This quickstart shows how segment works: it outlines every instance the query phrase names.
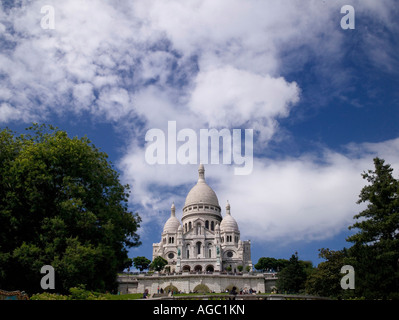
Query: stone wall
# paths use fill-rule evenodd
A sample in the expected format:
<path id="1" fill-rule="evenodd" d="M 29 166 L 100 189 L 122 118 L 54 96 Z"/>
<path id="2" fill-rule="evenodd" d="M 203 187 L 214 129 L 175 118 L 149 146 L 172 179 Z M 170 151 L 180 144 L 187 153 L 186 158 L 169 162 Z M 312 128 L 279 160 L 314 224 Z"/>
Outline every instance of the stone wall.
<path id="1" fill-rule="evenodd" d="M 237 290 L 244 289 L 252 289 L 258 292 L 271 292 L 276 283 L 277 277 L 267 274 L 250 274 L 234 275 L 214 273 L 212 274 L 199 274 L 181 273 L 183 274 L 165 275 L 158 274 L 148 275 L 143 274 L 139 275 L 124 275 L 118 277 L 119 286 L 119 290 L 122 294 L 127 293 L 142 293 L 147 289 L 150 294 L 158 293 L 158 289 L 163 289 L 171 285 L 176 287 L 183 293 L 188 293 L 193 292 L 196 286 L 201 284 L 205 285 L 212 291 L 216 293 L 225 292 L 226 288 L 236 286 Z"/>

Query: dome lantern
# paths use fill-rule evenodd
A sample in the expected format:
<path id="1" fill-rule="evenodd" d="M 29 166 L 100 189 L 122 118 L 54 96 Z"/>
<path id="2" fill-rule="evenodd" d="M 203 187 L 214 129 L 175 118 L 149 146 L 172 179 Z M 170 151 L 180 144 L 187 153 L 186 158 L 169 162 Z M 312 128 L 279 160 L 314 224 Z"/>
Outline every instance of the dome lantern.
<path id="1" fill-rule="evenodd" d="M 204 165 L 201 163 L 198 170 L 199 176 L 198 182 L 205 182 L 205 172 Z"/>
<path id="2" fill-rule="evenodd" d="M 175 206 L 174 201 L 171 207 L 171 217 L 175 217 Z"/>

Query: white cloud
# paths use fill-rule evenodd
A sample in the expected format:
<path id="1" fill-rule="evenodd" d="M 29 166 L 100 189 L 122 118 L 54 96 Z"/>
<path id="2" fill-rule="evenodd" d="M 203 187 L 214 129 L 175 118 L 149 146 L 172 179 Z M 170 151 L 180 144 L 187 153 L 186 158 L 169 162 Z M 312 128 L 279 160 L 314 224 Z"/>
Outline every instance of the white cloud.
<path id="1" fill-rule="evenodd" d="M 274 134 L 278 116 L 287 116 L 290 105 L 297 100 L 298 88 L 280 76 L 281 70 L 294 67 L 300 70 L 310 57 L 321 56 L 340 61 L 342 40 L 339 23 L 341 17 L 339 3 L 315 1 L 302 2 L 284 1 L 244 1 L 233 0 L 211 1 L 160 1 L 152 0 L 110 3 L 96 0 L 85 1 L 69 0 L 65 1 L 23 1 L 20 7 L 5 11 L 0 9 L 1 36 L 12 44 L 0 56 L 1 86 L 15 94 L 1 101 L 10 104 L 26 121 L 41 119 L 52 113 L 77 113 L 86 110 L 114 121 L 122 121 L 134 114 L 146 114 L 148 126 L 152 126 L 152 117 L 148 115 L 143 98 L 146 94 L 149 82 L 173 105 L 181 112 L 184 108 L 195 112 L 190 117 L 196 120 L 198 111 L 204 111 L 202 122 L 233 124 L 240 116 L 242 123 L 249 119 L 257 129 L 263 128 L 262 137 L 265 141 Z M 360 11 L 371 13 L 378 18 L 387 19 L 392 1 L 386 0 L 384 6 L 377 6 L 371 1 L 362 2 Z M 41 16 L 40 8 L 44 5 L 54 5 L 56 24 L 55 30 L 45 30 L 40 27 Z M 106 95 L 112 92 L 125 92 L 130 93 L 115 108 L 107 105 Z M 137 93 L 141 101 L 140 106 L 134 103 Z M 231 112 L 226 112 L 226 107 L 232 104 L 235 98 Z M 232 93 L 228 85 L 236 86 L 237 91 Z M 259 115 L 264 121 L 252 121 Z M 187 121 L 187 112 L 183 112 Z M 224 91 L 217 94 L 217 89 Z"/>
<path id="2" fill-rule="evenodd" d="M 265 135 L 265 140 L 269 140 L 275 131 L 276 119 L 288 116 L 291 106 L 299 101 L 299 89 L 296 83 L 288 83 L 282 78 L 273 78 L 269 76 L 262 76 L 246 71 L 240 70 L 228 66 L 217 69 L 204 71 L 199 72 L 194 82 L 195 88 L 191 96 L 190 106 L 197 116 L 207 120 L 210 127 L 238 127 L 245 125 L 250 128 L 254 125 L 259 124 L 263 124 L 259 131 Z"/>
<path id="3" fill-rule="evenodd" d="M 95 97 L 93 91 L 93 85 L 89 83 L 79 83 L 73 87 L 73 95 L 75 103 L 79 105 L 79 109 L 80 109 L 84 110 L 89 108 L 92 104 L 95 99 Z"/>
<path id="4" fill-rule="evenodd" d="M 4 37 L 16 45 L 0 59 L 0 69 L 5 76 L 3 85 L 17 94 L 7 102 L 25 115 L 24 119 L 45 117 L 48 112 L 77 112 L 89 109 L 103 114 L 106 118 L 116 120 L 125 118 L 132 110 L 141 112 L 130 99 L 131 105 L 115 110 L 104 105 L 104 95 L 111 90 L 124 90 L 139 92 L 147 81 L 156 81 L 156 85 L 171 92 L 173 98 L 185 96 L 190 92 L 174 91 L 174 87 L 181 85 L 181 81 L 191 82 L 207 75 L 209 69 L 224 70 L 230 65 L 245 74 L 267 78 L 268 74 L 277 70 L 278 53 L 273 42 L 291 38 L 290 20 L 295 10 L 284 8 L 276 3 L 267 9 L 258 2 L 251 3 L 199 1 L 187 3 L 168 1 L 137 1 L 132 4 L 121 2 L 116 6 L 100 1 L 78 1 L 70 0 L 61 2 L 49 1 L 23 2 L 21 8 L 15 8 L 7 13 L 1 11 L 2 25 L 12 25 L 14 32 L 2 27 Z M 43 30 L 40 26 L 41 15 L 40 6 L 51 4 L 55 7 L 56 30 Z M 285 28 L 266 30 L 277 21 L 273 11 L 282 14 L 288 24 Z M 103 97 L 98 102 L 90 93 L 82 101 L 82 82 Z M 190 59 L 195 54 L 200 71 L 199 77 Z M 175 75 L 180 74 L 180 83 L 167 83 Z M 172 54 L 171 50 L 179 51 L 179 56 Z M 37 105 L 36 95 L 41 106 Z M 70 102 L 71 97 L 77 101 Z M 196 91 L 205 89 L 201 87 Z"/>
<path id="5" fill-rule="evenodd" d="M 2 122 L 6 122 L 14 120 L 19 120 L 21 116 L 21 112 L 17 109 L 13 108 L 13 107 L 6 103 L 2 103 L 0 106 L 0 121 Z"/>
<path id="6" fill-rule="evenodd" d="M 100 1 L 75 1 L 51 2 L 55 10 L 56 27 L 53 31 L 40 28 L 41 15 L 40 10 L 41 6 L 50 3 L 41 1 L 23 3 L 22 8 L 15 8 L 2 16 L 8 26 L 13 26 L 2 34 L 13 45 L 0 56 L 0 71 L 3 75 L 2 85 L 15 94 L 7 100 L 9 104 L 24 115 L 24 120 L 40 119 L 44 120 L 49 111 L 60 114 L 73 112 L 78 114 L 83 110 L 90 110 L 104 114 L 106 118 L 121 119 L 130 113 L 132 106 L 126 106 L 127 98 L 122 96 L 123 102 L 114 96 L 113 101 L 124 106 L 117 111 L 102 103 L 106 93 L 123 92 L 129 85 L 129 71 L 135 67 L 134 59 L 139 55 L 134 51 L 135 37 L 135 22 L 113 6 Z M 126 79 L 120 73 L 127 70 Z M 102 98 L 97 102 L 95 92 Z"/>
<path id="7" fill-rule="evenodd" d="M 236 178 L 228 184 L 228 188 L 222 192 L 226 195 L 231 191 L 233 200 L 239 196 L 240 201 L 231 201 L 232 212 L 240 224 L 243 234 L 252 239 L 274 242 L 292 242 L 302 240 L 326 239 L 342 231 L 356 212 L 356 194 L 360 191 L 361 181 L 358 164 L 354 165 L 348 158 L 341 164 L 334 161 L 327 166 L 319 166 L 315 162 L 304 159 L 298 159 L 266 164 L 256 163 L 255 174 L 242 181 Z M 245 185 L 252 186 L 245 190 L 240 192 L 240 186 Z"/>

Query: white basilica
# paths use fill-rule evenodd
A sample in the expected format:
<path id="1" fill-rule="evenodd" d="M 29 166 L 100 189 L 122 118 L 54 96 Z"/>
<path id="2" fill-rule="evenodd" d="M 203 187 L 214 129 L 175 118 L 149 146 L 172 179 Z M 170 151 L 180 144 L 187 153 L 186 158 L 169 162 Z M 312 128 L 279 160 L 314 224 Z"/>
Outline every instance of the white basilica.
<path id="1" fill-rule="evenodd" d="M 204 166 L 201 164 L 198 169 L 199 177 L 196 185 L 191 189 L 186 198 L 181 222 L 175 217 L 175 204 L 171 205 L 171 217 L 166 221 L 162 234 L 161 242 L 153 244 L 153 259 L 159 255 L 167 260 L 170 272 L 201 271 L 211 272 L 216 271 L 238 271 L 238 266 L 242 266 L 244 271 L 248 265 L 252 269 L 250 241 L 241 241 L 239 229 L 237 223 L 230 213 L 230 203 L 226 204 L 226 214 L 222 216 L 217 196 L 210 186 L 206 183 Z"/>

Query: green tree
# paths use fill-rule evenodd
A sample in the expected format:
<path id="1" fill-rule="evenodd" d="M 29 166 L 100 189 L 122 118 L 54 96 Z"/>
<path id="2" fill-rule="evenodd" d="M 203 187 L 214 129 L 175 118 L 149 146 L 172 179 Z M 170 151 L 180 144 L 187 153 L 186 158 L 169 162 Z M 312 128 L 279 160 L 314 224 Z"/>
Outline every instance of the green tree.
<path id="1" fill-rule="evenodd" d="M 270 269 L 274 270 L 275 271 L 279 271 L 283 269 L 283 268 L 287 266 L 289 261 L 285 259 L 278 259 L 270 257 L 261 257 L 258 261 L 258 263 L 254 265 L 255 269 L 259 270 L 260 271 L 266 271 Z"/>
<path id="2" fill-rule="evenodd" d="M 298 258 L 297 252 L 291 256 L 287 265 L 287 266 L 278 273 L 277 288 L 279 292 L 295 293 L 299 293 L 303 291 L 305 287 L 305 283 L 307 278 L 307 274 L 306 270 L 307 264 L 301 262 Z"/>
<path id="3" fill-rule="evenodd" d="M 140 270 L 141 272 L 146 269 L 148 269 L 151 263 L 151 261 L 145 257 L 143 256 L 140 256 L 133 258 L 133 264 L 135 268 Z"/>
<path id="4" fill-rule="evenodd" d="M 276 269 L 274 270 L 279 271 L 280 271 L 286 267 L 289 263 L 289 260 L 285 259 L 277 259 Z"/>
<path id="5" fill-rule="evenodd" d="M 398 257 L 399 259 L 399 182 L 392 176 L 393 168 L 382 159 L 374 158 L 374 170 L 369 170 L 361 175 L 369 184 L 362 188 L 359 198 L 358 203 L 367 203 L 367 208 L 353 217 L 358 221 L 348 228 L 358 230 L 357 233 L 348 237 L 346 240 L 355 244 L 349 249 L 351 256 L 355 259 L 356 285 L 356 289 L 357 295 L 361 295 L 369 298 L 387 298 L 394 297 L 399 298 L 397 291 L 399 284 Z"/>
<path id="6" fill-rule="evenodd" d="M 277 259 L 268 257 L 261 257 L 258 261 L 254 266 L 256 270 L 263 271 L 267 271 L 268 269 L 272 269 L 276 270 L 277 268 Z"/>
<path id="7" fill-rule="evenodd" d="M 306 282 L 306 292 L 313 295 L 335 298 L 342 298 L 349 297 L 352 291 L 348 290 L 343 290 L 340 285 L 340 282 L 343 276 L 340 272 L 343 265 L 350 264 L 350 262 L 347 249 L 337 251 L 321 248 L 319 251 L 319 257 L 325 259 L 326 261 L 321 262 L 312 272 L 309 276 Z"/>
<path id="8" fill-rule="evenodd" d="M 107 160 L 107 155 L 99 150 L 86 138 L 69 138 L 66 132 L 50 126 L 36 124 L 28 129 L 28 133 L 19 135 L 7 129 L 0 130 L 0 282 L 3 289 L 13 290 L 18 289 L 32 293 L 40 291 L 41 267 L 48 264 L 54 266 L 56 291 L 65 293 L 70 288 L 83 284 L 89 290 L 112 290 L 116 288 L 116 272 L 124 269 L 127 259 L 127 248 L 139 245 L 139 237 L 136 232 L 141 218 L 128 210 L 129 186 L 120 184 L 118 174 Z"/>
<path id="9" fill-rule="evenodd" d="M 152 262 L 150 265 L 150 268 L 153 270 L 158 271 L 162 271 L 167 264 L 168 263 L 167 260 L 160 256 L 157 256 Z"/>

